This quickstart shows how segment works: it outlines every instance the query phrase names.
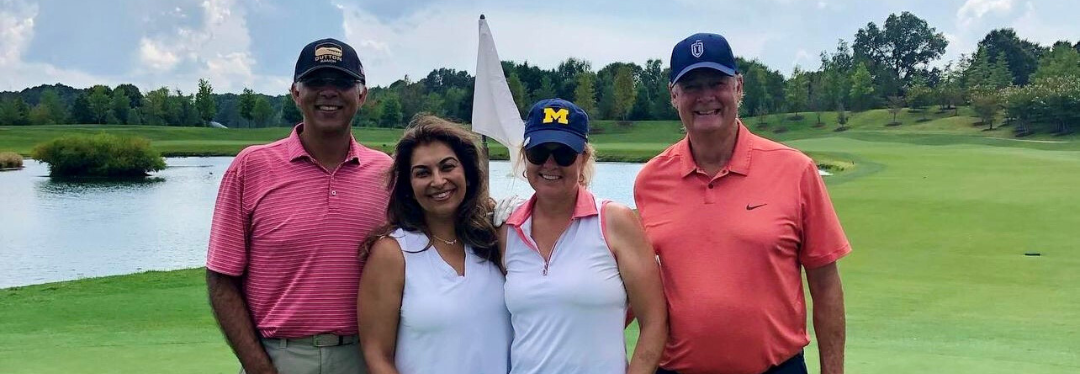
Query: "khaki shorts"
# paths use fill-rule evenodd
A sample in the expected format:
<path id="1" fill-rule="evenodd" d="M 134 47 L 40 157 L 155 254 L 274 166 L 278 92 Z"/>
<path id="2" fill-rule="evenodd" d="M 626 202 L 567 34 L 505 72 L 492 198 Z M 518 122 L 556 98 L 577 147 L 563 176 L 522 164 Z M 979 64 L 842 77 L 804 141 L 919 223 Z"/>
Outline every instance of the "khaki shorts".
<path id="1" fill-rule="evenodd" d="M 275 368 L 282 374 L 367 374 L 367 368 L 361 353 L 358 339 L 355 335 L 340 337 L 328 334 L 322 334 L 311 337 L 291 339 L 261 339 L 262 344 L 269 356 Z M 245 374 L 245 370 L 241 369 L 240 373 Z"/>

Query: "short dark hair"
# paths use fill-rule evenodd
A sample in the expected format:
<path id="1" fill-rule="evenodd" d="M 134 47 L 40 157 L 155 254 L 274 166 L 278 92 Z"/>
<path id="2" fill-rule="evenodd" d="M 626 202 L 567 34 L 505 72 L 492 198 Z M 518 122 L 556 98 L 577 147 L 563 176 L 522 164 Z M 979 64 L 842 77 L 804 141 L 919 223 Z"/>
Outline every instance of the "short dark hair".
<path id="1" fill-rule="evenodd" d="M 387 211 L 387 225 L 377 230 L 365 240 L 360 255 L 366 256 L 375 241 L 399 228 L 410 231 L 429 233 L 424 219 L 423 210 L 413 195 L 410 181 L 411 173 L 411 160 L 414 150 L 419 146 L 438 142 L 447 145 L 456 155 L 464 170 L 466 182 L 464 199 L 456 210 L 456 236 L 473 248 L 477 255 L 502 267 L 496 232 L 489 215 L 493 207 L 488 194 L 485 171 L 481 166 L 481 158 L 476 136 L 459 125 L 433 115 L 420 114 L 413 118 L 395 148 L 392 167 L 389 171 L 387 188 L 391 191 Z M 426 249 L 431 247 L 430 241 Z"/>

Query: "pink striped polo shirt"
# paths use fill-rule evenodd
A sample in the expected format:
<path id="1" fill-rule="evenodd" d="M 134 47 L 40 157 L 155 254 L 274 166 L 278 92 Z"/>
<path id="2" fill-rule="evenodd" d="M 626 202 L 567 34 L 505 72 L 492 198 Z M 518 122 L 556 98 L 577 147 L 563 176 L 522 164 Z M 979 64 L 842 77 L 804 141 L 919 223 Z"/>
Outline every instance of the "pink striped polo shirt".
<path id="1" fill-rule="evenodd" d="M 270 144 L 248 147 L 238 154 L 223 176 L 214 211 L 206 268 L 223 274 L 243 277 L 243 291 L 256 326 L 262 337 L 290 338 L 325 333 L 348 335 L 357 334 L 356 299 L 361 267 L 357 257 L 359 245 L 368 233 L 385 222 L 385 211 L 389 195 L 386 185 L 386 176 L 392 162 L 386 154 L 363 147 L 352 138 L 347 159 L 335 170 L 326 170 L 311 157 L 301 144 L 299 136 L 304 127 L 300 123 L 289 137 Z"/>

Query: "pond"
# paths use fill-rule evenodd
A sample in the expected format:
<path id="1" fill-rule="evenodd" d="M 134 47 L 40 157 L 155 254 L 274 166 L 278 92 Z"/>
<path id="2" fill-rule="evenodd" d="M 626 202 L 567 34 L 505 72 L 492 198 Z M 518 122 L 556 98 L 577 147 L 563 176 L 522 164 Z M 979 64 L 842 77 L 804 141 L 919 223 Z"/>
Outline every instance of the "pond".
<path id="1" fill-rule="evenodd" d="M 222 174 L 232 160 L 231 156 L 204 158 L 168 158 L 166 169 L 144 180 L 134 181 L 67 182 L 49 179 L 47 165 L 27 159 L 22 170 L 0 172 L 0 260 L 0 288 L 101 276 L 133 273 L 148 270 L 169 270 L 204 266 L 213 207 Z M 591 189 L 597 196 L 633 206 L 632 184 L 642 164 L 620 163 L 599 163 Z M 532 192 L 526 180 L 509 176 L 509 162 L 492 161 L 491 196 L 499 198 L 514 194 L 527 198 Z"/>

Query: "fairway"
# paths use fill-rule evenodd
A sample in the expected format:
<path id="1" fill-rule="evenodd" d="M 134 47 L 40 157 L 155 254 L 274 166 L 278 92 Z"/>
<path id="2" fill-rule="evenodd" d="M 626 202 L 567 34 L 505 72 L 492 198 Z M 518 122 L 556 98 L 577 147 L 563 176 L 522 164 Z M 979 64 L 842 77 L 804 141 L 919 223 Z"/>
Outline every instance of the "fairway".
<path id="1" fill-rule="evenodd" d="M 840 263 L 846 294 L 848 325 L 847 370 L 852 373 L 1074 373 L 1080 364 L 1080 256 L 1076 234 L 1080 221 L 1080 199 L 1076 195 L 1080 181 L 1080 145 L 1074 141 L 1059 143 L 1022 142 L 972 137 L 954 132 L 904 135 L 869 130 L 786 142 L 804 151 L 854 163 L 854 169 L 826 179 L 838 213 L 855 251 Z M 207 305 L 201 269 L 104 278 L 0 290 L 0 373 L 236 373 L 237 363 L 215 327 Z M 599 147 L 657 153 L 658 149 L 635 141 L 617 142 L 615 135 L 603 135 Z M 817 371 L 817 349 L 812 345 L 806 351 L 812 373 Z M 667 138 L 646 140 L 664 147 Z M 1024 257 L 1030 250 L 1042 253 L 1040 257 Z"/>

